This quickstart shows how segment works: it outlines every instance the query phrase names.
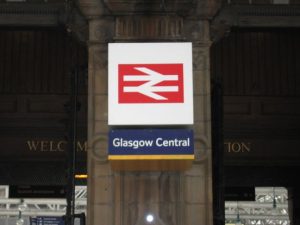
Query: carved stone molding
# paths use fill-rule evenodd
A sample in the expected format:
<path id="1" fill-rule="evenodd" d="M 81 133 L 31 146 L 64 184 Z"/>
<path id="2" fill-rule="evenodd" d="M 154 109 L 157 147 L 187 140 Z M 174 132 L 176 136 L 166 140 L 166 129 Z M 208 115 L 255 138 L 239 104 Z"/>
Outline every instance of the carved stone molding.
<path id="1" fill-rule="evenodd" d="M 23 26 L 29 26 L 27 25 L 36 26 L 49 26 L 58 25 L 61 21 L 63 17 L 64 8 L 64 4 L 25 4 L 21 3 L 17 4 L 6 4 L 0 3 L 0 25 L 18 26 L 22 25 Z"/>
<path id="2" fill-rule="evenodd" d="M 210 29 L 209 22 L 206 20 L 194 20 L 186 19 L 184 22 L 184 30 L 183 32 L 186 39 L 193 42 L 193 47 L 195 47 L 197 45 L 203 47 L 203 45 L 210 45 L 209 32 L 210 32 L 209 29 Z"/>
<path id="3" fill-rule="evenodd" d="M 207 19 L 211 19 L 214 17 L 221 7 L 222 3 L 222 0 L 198 0 L 197 3 L 197 5 L 192 13 L 192 15 L 194 15 L 198 18 Z"/>
<path id="4" fill-rule="evenodd" d="M 214 41 L 218 40 L 230 32 L 230 27 L 295 27 L 299 27 L 300 23 L 300 7 L 297 5 L 291 5 L 287 6 L 277 5 L 232 5 L 228 4 L 223 7 L 219 12 L 217 16 L 213 19 L 211 24 L 212 30 L 211 36 Z"/>
<path id="5" fill-rule="evenodd" d="M 107 137 L 103 135 L 99 137 L 96 137 L 93 139 L 89 141 L 89 145 L 91 145 L 91 148 L 89 149 L 88 150 L 93 158 L 97 159 L 97 161 L 102 163 L 106 163 L 108 162 L 107 157 Z"/>
<path id="6" fill-rule="evenodd" d="M 155 39 L 158 40 L 163 39 L 174 40 L 178 40 L 182 39 L 183 27 L 183 21 L 181 17 L 175 16 L 121 16 L 116 18 L 116 33 L 115 40 L 134 40 L 138 39 L 143 40 Z"/>
<path id="7" fill-rule="evenodd" d="M 24 4 L 20 3 L 16 4 L 13 3 L 7 4 L 0 3 L 0 14 L 29 14 L 27 15 L 34 14 L 39 14 L 56 15 L 60 14 L 64 9 L 64 3 L 48 4 L 39 3 L 35 4 L 31 3 L 32 4 Z"/>
<path id="8" fill-rule="evenodd" d="M 196 137 L 195 138 L 194 142 L 195 150 L 194 148 L 195 156 L 195 163 L 199 163 L 204 161 L 208 159 L 208 155 L 211 153 L 208 151 L 212 150 L 210 148 L 211 144 L 210 142 L 210 138 L 208 138 L 202 135 L 203 136 L 199 135 Z"/>
<path id="9" fill-rule="evenodd" d="M 107 8 L 103 3 L 103 1 L 99 0 L 79 0 L 77 4 L 79 9 L 80 9 L 83 14 L 88 20 L 92 19 L 99 18 L 99 16 L 108 15 L 110 14 L 109 10 Z"/>
<path id="10" fill-rule="evenodd" d="M 89 42 L 92 43 L 96 43 L 94 42 L 100 43 L 107 44 L 105 43 L 111 42 L 114 36 L 114 32 L 115 24 L 114 19 L 110 17 L 104 19 L 100 19 L 90 20 L 89 23 Z"/>
<path id="11" fill-rule="evenodd" d="M 66 27 L 68 31 L 72 33 L 79 41 L 84 42 L 87 40 L 87 24 L 85 19 L 82 15 L 77 8 L 72 8 L 70 15 L 66 7 L 66 3 L 11 3 L 7 4 L 0 3 L 0 25 L 9 26 L 60 26 L 62 25 Z"/>

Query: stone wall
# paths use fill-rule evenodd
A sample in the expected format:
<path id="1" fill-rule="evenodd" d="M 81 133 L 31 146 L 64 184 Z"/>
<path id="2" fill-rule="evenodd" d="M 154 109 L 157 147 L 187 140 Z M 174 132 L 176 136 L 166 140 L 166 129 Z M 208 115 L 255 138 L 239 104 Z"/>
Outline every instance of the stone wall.
<path id="1" fill-rule="evenodd" d="M 207 20 L 187 19 L 179 15 L 165 13 L 161 14 L 143 15 L 134 13 L 130 15 L 114 15 L 98 17 L 90 14 L 89 21 L 89 60 L 88 137 L 88 225 L 135 225 L 146 224 L 144 218 L 147 213 L 152 213 L 156 219 L 152 224 L 189 225 L 212 225 L 212 175 L 211 152 L 211 140 L 210 91 L 209 54 L 210 41 L 209 36 L 209 24 Z M 107 138 L 109 129 L 107 123 L 107 50 L 109 42 L 157 42 L 159 41 L 187 41 L 193 43 L 194 94 L 195 122 L 193 126 L 195 137 L 195 152 L 196 158 L 191 169 L 182 172 L 178 171 L 144 172 L 116 172 L 111 170 L 107 157 Z M 86 3 L 82 10 L 87 12 Z"/>

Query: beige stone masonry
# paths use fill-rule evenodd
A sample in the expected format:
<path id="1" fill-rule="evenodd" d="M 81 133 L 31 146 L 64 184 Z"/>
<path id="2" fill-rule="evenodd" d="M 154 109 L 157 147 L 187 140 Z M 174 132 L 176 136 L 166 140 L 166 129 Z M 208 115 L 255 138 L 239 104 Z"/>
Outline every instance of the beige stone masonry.
<path id="1" fill-rule="evenodd" d="M 141 14 L 123 15 L 109 15 L 109 8 L 103 8 L 103 4 L 96 1 L 81 1 L 82 11 L 86 13 L 89 20 L 89 68 L 88 103 L 88 194 L 87 225 L 145 225 L 144 218 L 146 213 L 153 213 L 155 217 L 159 217 L 160 221 L 154 224 L 177 225 L 212 225 L 212 174 L 211 151 L 210 81 L 209 62 L 209 20 L 193 20 L 173 14 L 154 14 L 145 16 Z M 117 172 L 111 170 L 107 157 L 108 130 L 107 119 L 108 89 L 107 85 L 108 75 L 107 70 L 108 42 L 140 42 L 173 41 L 188 41 L 193 43 L 194 94 L 195 124 L 191 127 L 194 131 L 195 137 L 195 151 L 196 159 L 190 169 L 186 171 L 145 172 Z"/>

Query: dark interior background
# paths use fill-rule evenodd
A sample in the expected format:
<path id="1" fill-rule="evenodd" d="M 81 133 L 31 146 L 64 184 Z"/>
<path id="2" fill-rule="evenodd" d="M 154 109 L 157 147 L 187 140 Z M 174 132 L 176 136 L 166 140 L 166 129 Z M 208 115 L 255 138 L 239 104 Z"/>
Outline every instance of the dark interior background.
<path id="1" fill-rule="evenodd" d="M 86 139 L 87 91 L 87 75 L 86 71 L 87 59 L 87 48 L 67 34 L 63 29 L 57 28 L 11 28 L 1 27 L 0 32 L 0 141 L 1 145 L 0 156 L 0 184 L 20 184 L 53 185 L 66 184 L 66 173 L 67 141 L 69 122 L 69 115 L 68 106 L 71 91 L 70 82 L 72 74 L 77 70 L 79 75 L 78 97 L 80 105 L 78 113 L 78 137 L 82 145 Z M 86 152 L 79 150 L 77 161 L 77 173 L 86 173 Z M 30 150 L 29 145 L 35 144 L 37 150 Z"/>
<path id="2" fill-rule="evenodd" d="M 224 128 L 222 132 L 224 136 L 224 148 L 223 173 L 225 186 L 292 186 L 298 184 L 297 174 L 300 164 L 300 62 L 300 29 L 288 28 L 282 29 L 256 28 L 233 28 L 228 35 L 211 46 L 211 77 L 222 76 L 223 87 Z M 76 69 L 79 73 L 79 99 L 81 107 L 78 113 L 78 138 L 83 144 L 86 139 L 87 95 L 87 47 L 75 40 L 59 28 L 14 28 L 0 27 L 0 184 L 60 185 L 66 183 L 66 151 L 59 151 L 57 144 L 67 140 L 68 124 L 69 115 L 65 106 L 70 98 L 70 76 Z M 86 151 L 78 151 L 77 173 L 86 173 Z M 28 141 L 34 141 L 39 144 L 36 151 L 29 150 Z M 228 143 L 237 143 L 246 145 L 248 149 L 240 149 L 237 144 L 232 149 L 228 149 Z"/>
<path id="3" fill-rule="evenodd" d="M 300 71 L 300 29 L 288 28 L 233 28 L 228 35 L 212 45 L 211 52 L 211 67 L 212 77 L 221 76 L 223 83 L 224 130 L 223 128 L 224 141 L 228 143 L 246 143 L 251 150 L 242 152 L 237 146 L 229 151 L 228 144 L 224 146 L 224 178 L 226 186 L 293 186 L 299 182 L 296 178 L 300 163 Z"/>

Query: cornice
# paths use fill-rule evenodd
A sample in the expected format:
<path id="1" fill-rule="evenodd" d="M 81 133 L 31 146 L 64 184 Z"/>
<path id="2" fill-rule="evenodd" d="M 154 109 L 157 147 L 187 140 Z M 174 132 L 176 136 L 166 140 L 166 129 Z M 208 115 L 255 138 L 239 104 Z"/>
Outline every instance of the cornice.
<path id="1" fill-rule="evenodd" d="M 49 3 L 45 2 L 35 3 L 19 2 L 17 3 L 0 3 L 0 25 L 13 27 L 14 26 L 27 26 L 40 27 L 59 26 L 63 26 L 68 27 L 68 30 L 72 31 L 77 38 L 81 41 L 87 41 L 87 23 L 77 8 L 70 9 L 70 15 L 68 15 L 68 8 L 65 3 Z"/>
<path id="2" fill-rule="evenodd" d="M 292 5 L 265 5 L 261 6 L 257 5 L 249 6 L 240 6 L 236 5 L 234 6 L 228 7 L 235 11 L 240 16 L 285 16 L 289 17 L 300 16 L 300 6 Z"/>
<path id="3" fill-rule="evenodd" d="M 276 5 L 272 4 L 266 5 L 245 5 L 227 4 L 222 7 L 218 13 L 214 18 L 211 23 L 211 38 L 215 41 L 219 39 L 225 35 L 229 32 L 231 27 L 296 27 L 300 27 L 300 5 Z"/>
<path id="4" fill-rule="evenodd" d="M 191 17 L 205 19 L 209 19 L 213 17 L 220 6 L 221 0 L 176 0 L 178 1 L 170 0 L 79 0 L 79 7 L 85 16 L 89 19 L 93 19 L 98 17 L 109 16 L 119 16 L 142 15 L 172 15 L 184 17 Z"/>
<path id="5" fill-rule="evenodd" d="M 60 3 L 53 3 L 49 4 L 43 3 L 0 3 L 0 15 L 17 15 L 15 14 L 22 15 L 57 15 L 61 14 L 64 10 L 64 4 Z"/>

